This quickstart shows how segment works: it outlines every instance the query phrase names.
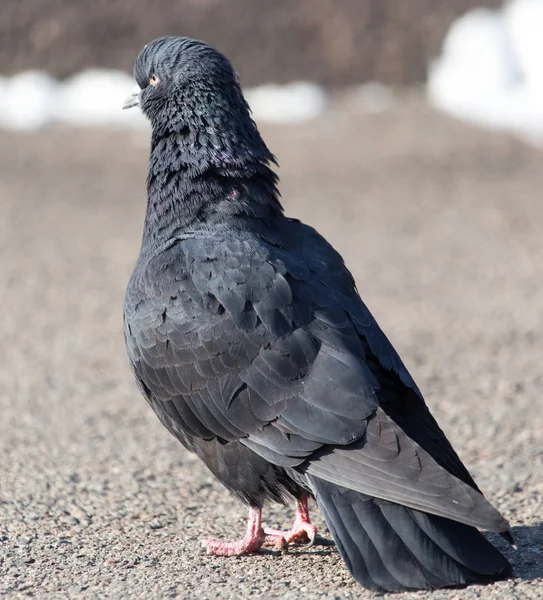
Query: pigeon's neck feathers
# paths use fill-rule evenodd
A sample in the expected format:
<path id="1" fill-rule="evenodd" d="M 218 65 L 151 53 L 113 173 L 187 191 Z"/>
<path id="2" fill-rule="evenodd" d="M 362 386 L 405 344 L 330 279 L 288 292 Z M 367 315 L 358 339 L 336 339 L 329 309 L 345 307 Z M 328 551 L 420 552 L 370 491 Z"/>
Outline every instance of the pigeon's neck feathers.
<path id="1" fill-rule="evenodd" d="M 228 120 L 229 115 L 223 115 L 212 123 L 202 115 L 178 116 L 169 120 L 166 127 L 154 123 L 147 185 L 148 189 L 148 202 L 143 242 L 158 245 L 184 231 L 219 224 L 235 227 L 247 219 L 276 217 L 282 214 L 277 187 L 278 178 L 268 165 L 276 161 L 264 143 L 255 125 L 247 113 L 246 120 Z"/>

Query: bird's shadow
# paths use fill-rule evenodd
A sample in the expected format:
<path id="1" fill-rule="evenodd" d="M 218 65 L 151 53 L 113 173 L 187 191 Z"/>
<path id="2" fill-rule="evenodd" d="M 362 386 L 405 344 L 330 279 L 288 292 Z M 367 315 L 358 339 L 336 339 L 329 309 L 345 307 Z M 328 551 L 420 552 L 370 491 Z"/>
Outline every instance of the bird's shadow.
<path id="1" fill-rule="evenodd" d="M 324 547 L 335 547 L 335 544 L 333 540 L 318 535 L 315 537 L 315 541 L 313 547 L 323 546 Z"/>
<path id="2" fill-rule="evenodd" d="M 333 540 L 325 538 L 317 534 L 314 544 L 310 548 L 305 544 L 293 544 L 289 547 L 288 552 L 290 554 L 302 555 L 325 556 L 332 554 L 336 545 Z M 263 555 L 278 554 L 280 551 L 263 547 L 258 552 L 258 554 Z"/>
<path id="3" fill-rule="evenodd" d="M 325 538 L 319 535 L 317 535 L 314 542 L 312 546 L 308 548 L 307 545 L 300 544 L 292 545 L 291 550 L 297 554 L 309 555 L 307 554 L 325 556 L 332 554 L 333 550 L 336 546 L 333 540 Z M 324 549 L 317 549 L 322 548 Z"/>
<path id="4" fill-rule="evenodd" d="M 489 534 L 488 536 L 493 544 L 497 546 L 512 564 L 514 571 L 514 577 L 526 580 L 531 580 L 543 578 L 543 522 L 530 526 L 514 526 L 511 530 L 517 546 L 516 550 L 507 544 L 501 537 L 496 534 Z"/>

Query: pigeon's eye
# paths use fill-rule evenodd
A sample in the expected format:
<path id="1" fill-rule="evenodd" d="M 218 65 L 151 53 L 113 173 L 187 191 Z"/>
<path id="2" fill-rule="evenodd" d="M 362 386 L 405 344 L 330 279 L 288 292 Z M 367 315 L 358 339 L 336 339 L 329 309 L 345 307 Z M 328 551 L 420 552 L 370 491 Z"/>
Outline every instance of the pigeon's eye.
<path id="1" fill-rule="evenodd" d="M 160 78 L 154 74 L 151 74 L 149 77 L 149 83 L 154 87 L 156 87 L 160 82 Z"/>

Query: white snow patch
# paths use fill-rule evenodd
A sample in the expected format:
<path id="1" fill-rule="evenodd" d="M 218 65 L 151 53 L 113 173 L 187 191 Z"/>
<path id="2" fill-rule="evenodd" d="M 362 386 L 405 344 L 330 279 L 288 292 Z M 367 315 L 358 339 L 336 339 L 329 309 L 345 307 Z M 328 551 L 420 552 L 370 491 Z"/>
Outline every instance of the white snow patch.
<path id="1" fill-rule="evenodd" d="M 0 78 L 0 126 L 11 129 L 28 130 L 37 129 L 48 123 L 53 119 L 58 91 L 58 84 L 56 80 L 44 72 L 38 71 L 28 71 L 9 78 Z"/>
<path id="2" fill-rule="evenodd" d="M 540 64 L 543 57 L 543 0 L 512 0 L 500 11 L 474 9 L 458 19 L 452 26 L 445 39 L 441 57 L 431 65 L 427 89 L 430 100 L 439 108 L 457 117 L 491 127 L 515 131 L 536 144 L 543 144 L 543 69 Z"/>
<path id="3" fill-rule="evenodd" d="M 539 94 L 543 94 L 543 70 L 542 66 L 543 54 L 543 0 L 516 0 L 505 6 L 504 12 L 504 21 L 515 50 L 519 68 L 524 78 L 525 87 L 535 91 Z"/>
<path id="4" fill-rule="evenodd" d="M 67 123 L 80 126 L 105 126 L 138 128 L 149 126 L 140 109 L 122 110 L 122 104 L 134 86 L 133 78 L 122 71 L 94 69 L 82 72 L 63 82 L 59 82 L 48 74 L 37 71 L 25 72 L 9 78 L 0 78 L 0 127 L 24 130 L 34 130 L 54 122 Z M 296 82 L 282 86 L 270 84 L 244 91 L 256 120 L 288 123 L 313 119 L 323 111 L 327 103 L 326 93 L 323 88 L 315 84 L 304 82 Z"/>
<path id="5" fill-rule="evenodd" d="M 87 126 L 104 125 L 112 125 L 121 127 L 140 126 L 146 126 L 146 120 L 139 109 L 122 110 L 123 103 L 134 87 L 134 79 L 126 73 L 110 70 L 96 70 L 85 71 L 67 80 L 61 87 L 57 115 L 58 120 L 74 124 Z"/>
<path id="6" fill-rule="evenodd" d="M 244 90 L 244 95 L 251 108 L 255 120 L 279 123 L 287 123 L 307 121 L 315 118 L 323 112 L 327 103 L 327 98 L 325 90 L 316 84 L 307 82 L 294 82 L 286 85 L 267 84 L 254 88 Z"/>

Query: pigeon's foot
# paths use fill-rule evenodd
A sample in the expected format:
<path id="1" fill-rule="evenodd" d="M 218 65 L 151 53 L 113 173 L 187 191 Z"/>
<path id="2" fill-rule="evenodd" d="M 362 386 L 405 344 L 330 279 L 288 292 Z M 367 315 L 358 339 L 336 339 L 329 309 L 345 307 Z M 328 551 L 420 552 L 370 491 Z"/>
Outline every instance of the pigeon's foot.
<path id="1" fill-rule="evenodd" d="M 297 513 L 296 518 L 292 527 L 289 531 L 284 531 L 273 529 L 265 529 L 264 532 L 266 535 L 284 539 L 287 544 L 307 544 L 310 548 L 314 543 L 316 538 L 317 530 L 315 526 L 310 521 L 308 509 L 308 498 L 306 494 L 301 500 L 297 501 Z"/>
<path id="2" fill-rule="evenodd" d="M 278 538 L 283 538 L 287 544 L 305 544 L 311 547 L 315 542 L 317 530 L 315 526 L 309 522 L 299 522 L 295 521 L 295 522 L 290 530 L 286 531 L 267 528 L 264 531 L 267 536 L 272 536 Z"/>
<path id="3" fill-rule="evenodd" d="M 228 556 L 237 556 L 250 553 L 257 552 L 264 544 L 272 546 L 284 552 L 288 551 L 288 545 L 281 531 L 279 535 L 266 533 L 261 526 L 261 510 L 257 508 L 251 508 L 249 515 L 246 533 L 242 539 L 231 542 L 227 542 L 216 540 L 208 540 L 203 542 L 203 546 L 207 548 L 207 555 Z"/>

